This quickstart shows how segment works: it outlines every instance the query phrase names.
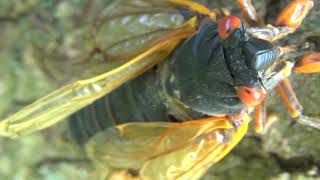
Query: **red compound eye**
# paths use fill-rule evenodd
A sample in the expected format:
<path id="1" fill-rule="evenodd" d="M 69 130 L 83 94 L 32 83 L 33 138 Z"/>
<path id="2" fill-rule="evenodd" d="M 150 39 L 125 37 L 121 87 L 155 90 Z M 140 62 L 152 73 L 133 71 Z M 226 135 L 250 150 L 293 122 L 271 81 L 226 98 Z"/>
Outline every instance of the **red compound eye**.
<path id="1" fill-rule="evenodd" d="M 243 104 L 244 104 L 249 107 L 253 107 L 258 105 L 261 104 L 265 97 L 265 94 L 263 90 L 259 88 L 251 88 L 243 86 L 238 88 L 238 95 Z"/>
<path id="2" fill-rule="evenodd" d="M 230 35 L 233 31 L 241 26 L 241 21 L 238 17 L 234 16 L 228 16 L 219 20 L 218 25 L 218 29 L 219 37 L 224 40 Z"/>

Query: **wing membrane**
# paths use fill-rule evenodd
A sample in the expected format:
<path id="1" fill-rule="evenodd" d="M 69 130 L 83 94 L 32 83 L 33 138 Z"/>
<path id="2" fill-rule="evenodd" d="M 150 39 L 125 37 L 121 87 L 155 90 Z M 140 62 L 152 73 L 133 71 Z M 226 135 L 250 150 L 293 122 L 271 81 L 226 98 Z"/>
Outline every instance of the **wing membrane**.
<path id="1" fill-rule="evenodd" d="M 183 39 L 187 38 L 195 32 L 196 19 L 191 19 L 182 27 L 169 33 L 156 42 L 155 44 L 145 51 L 124 64 L 113 70 L 90 79 L 75 82 L 55 91 L 47 96 L 39 100 L 17 113 L 5 120 L 0 122 L 0 134 L 4 136 L 14 137 L 36 131 L 50 126 L 61 120 L 80 109 L 84 107 L 115 89 L 125 82 L 137 76 L 167 57 Z"/>
<path id="2" fill-rule="evenodd" d="M 139 54 L 146 50 L 145 47 L 148 46 L 158 39 L 180 26 L 184 23 L 184 19 L 175 8 L 169 6 L 160 1 L 156 2 L 148 0 L 116 0 L 99 14 L 103 14 L 97 17 L 88 28 L 91 29 L 88 38 L 90 41 L 92 47 L 90 51 L 76 60 L 71 66 L 72 75 L 75 79 L 79 78 L 88 78 L 115 68 L 125 63 Z"/>
<path id="3" fill-rule="evenodd" d="M 233 127 L 226 118 L 209 118 L 202 120 L 198 120 L 182 123 L 168 123 L 164 122 L 146 123 L 131 123 L 118 126 L 115 128 L 110 128 L 94 137 L 87 145 L 87 152 L 91 158 L 105 165 L 113 168 L 136 169 L 140 169 L 140 174 L 143 179 L 196 179 L 202 176 L 210 166 L 221 159 L 239 142 L 246 132 L 249 119 L 247 118 L 239 129 L 233 129 Z"/>

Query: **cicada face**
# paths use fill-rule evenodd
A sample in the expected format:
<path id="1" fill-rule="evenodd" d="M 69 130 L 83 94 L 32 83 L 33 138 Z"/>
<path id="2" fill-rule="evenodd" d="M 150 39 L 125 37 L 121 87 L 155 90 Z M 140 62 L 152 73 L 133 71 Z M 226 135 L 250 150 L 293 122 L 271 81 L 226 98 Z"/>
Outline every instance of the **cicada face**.
<path id="1" fill-rule="evenodd" d="M 288 77 L 293 69 L 295 62 L 291 61 L 287 61 L 281 57 L 281 51 L 279 47 L 274 43 L 266 40 L 257 38 L 252 36 L 251 34 L 247 32 L 247 27 L 243 26 L 238 29 L 225 40 L 223 42 L 226 54 L 225 55 L 226 59 L 230 62 L 230 70 L 235 82 L 235 87 L 244 86 L 251 88 L 258 88 L 267 93 L 271 91 L 277 84 L 285 78 Z"/>

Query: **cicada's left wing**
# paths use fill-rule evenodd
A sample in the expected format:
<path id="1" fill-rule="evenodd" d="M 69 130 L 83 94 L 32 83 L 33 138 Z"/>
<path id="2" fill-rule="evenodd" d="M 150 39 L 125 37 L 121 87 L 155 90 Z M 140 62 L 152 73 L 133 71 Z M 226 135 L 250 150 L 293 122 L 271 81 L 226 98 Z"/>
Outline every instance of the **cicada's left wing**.
<path id="1" fill-rule="evenodd" d="M 223 158 L 242 138 L 246 132 L 249 120 L 249 117 L 244 118 L 244 123 L 236 130 L 225 117 L 219 118 L 212 117 L 207 119 L 189 121 L 182 123 L 168 123 L 164 122 L 142 123 L 130 123 L 111 128 L 99 133 L 89 141 L 86 147 L 89 157 L 98 162 L 110 168 L 121 169 L 134 169 L 139 170 L 142 179 L 197 179 L 203 175 L 211 165 Z"/>
<path id="2" fill-rule="evenodd" d="M 32 28 L 37 29 L 44 34 L 50 34 L 52 31 L 63 32 L 46 37 L 47 40 L 53 38 L 57 43 L 53 52 L 52 43 L 46 42 L 40 45 L 36 40 L 34 43 L 34 52 L 39 58 L 39 64 L 44 72 L 51 78 L 59 83 L 64 83 L 76 80 L 89 78 L 110 70 L 117 67 L 138 54 L 148 45 L 185 22 L 184 14 L 188 17 L 195 15 L 192 11 L 207 15 L 211 13 L 208 8 L 189 0 L 115 0 L 111 1 L 89 1 L 85 7 L 77 7 L 77 9 L 82 9 L 83 13 L 80 11 L 69 19 L 65 19 L 57 24 L 79 24 L 77 28 L 70 30 L 70 28 L 64 29 L 59 26 L 52 27 L 51 21 L 45 22 L 48 24 L 36 23 Z M 182 14 L 180 8 L 176 7 L 183 7 L 190 10 Z M 42 27 L 49 26 L 50 31 Z M 39 17 L 39 21 L 47 17 Z"/>
<path id="3" fill-rule="evenodd" d="M 23 109 L 19 112 L 0 122 L 0 135 L 11 137 L 15 137 L 43 129 L 52 125 L 93 102 L 99 98 L 107 94 L 127 81 L 141 74 L 160 61 L 168 57 L 180 42 L 193 34 L 196 30 L 196 18 L 192 18 L 179 28 L 170 32 L 163 36 L 151 46 L 124 64 L 112 70 L 98 76 L 89 79 L 77 81 L 59 89 Z"/>

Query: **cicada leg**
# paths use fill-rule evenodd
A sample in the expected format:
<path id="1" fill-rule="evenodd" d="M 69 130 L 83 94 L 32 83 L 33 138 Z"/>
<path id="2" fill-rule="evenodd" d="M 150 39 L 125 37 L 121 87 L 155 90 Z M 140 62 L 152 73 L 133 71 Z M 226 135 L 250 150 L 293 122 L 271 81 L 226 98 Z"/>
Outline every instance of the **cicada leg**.
<path id="1" fill-rule="evenodd" d="M 266 27 L 262 28 L 249 28 L 248 31 L 249 33 L 258 38 L 273 41 L 281 39 L 285 37 L 289 34 L 294 32 L 301 24 L 308 13 L 313 6 L 313 1 L 311 0 L 292 0 L 281 12 L 277 18 L 275 23 L 276 27 L 271 25 L 267 25 Z"/>
<path id="2" fill-rule="evenodd" d="M 264 26 L 264 24 L 261 18 L 258 16 L 256 11 L 253 5 L 252 4 L 251 0 L 238 0 L 238 5 L 239 3 L 240 8 L 245 19 L 249 25 L 249 26 L 254 27 L 260 27 Z"/>
<path id="3" fill-rule="evenodd" d="M 254 128 L 255 132 L 260 133 L 262 133 L 265 128 L 266 120 L 266 106 L 264 100 L 261 104 L 255 107 L 254 122 Z"/>
<path id="4" fill-rule="evenodd" d="M 309 117 L 304 115 L 303 112 L 303 108 L 299 102 L 295 92 L 294 91 L 290 82 L 288 79 L 284 79 L 283 81 L 278 84 L 277 89 L 284 103 L 287 107 L 289 110 L 292 117 L 296 119 L 299 123 L 320 129 L 320 120 L 319 118 Z M 314 53 L 316 54 L 306 56 L 299 61 L 298 60 L 297 66 L 293 69 L 299 72 L 303 72 L 306 73 L 311 72 L 315 72 L 312 68 L 308 71 L 309 67 L 315 67 L 316 72 L 320 72 L 319 66 L 320 58 L 319 53 Z"/>
<path id="5" fill-rule="evenodd" d="M 265 101 L 264 100 L 261 104 L 255 107 L 254 122 L 254 129 L 256 133 L 261 134 L 265 132 L 278 118 L 276 114 L 274 113 L 267 113 L 267 110 Z"/>
<path id="6" fill-rule="evenodd" d="M 320 73 L 320 53 L 308 53 L 310 54 L 305 54 L 295 65 L 294 70 L 299 73 Z"/>
<path id="7" fill-rule="evenodd" d="M 281 12 L 277 18 L 276 22 L 275 23 L 276 26 L 286 26 L 290 27 L 297 28 L 300 26 L 305 17 L 313 6 L 313 1 L 311 0 L 292 0 Z"/>

